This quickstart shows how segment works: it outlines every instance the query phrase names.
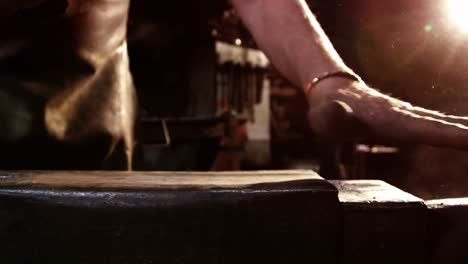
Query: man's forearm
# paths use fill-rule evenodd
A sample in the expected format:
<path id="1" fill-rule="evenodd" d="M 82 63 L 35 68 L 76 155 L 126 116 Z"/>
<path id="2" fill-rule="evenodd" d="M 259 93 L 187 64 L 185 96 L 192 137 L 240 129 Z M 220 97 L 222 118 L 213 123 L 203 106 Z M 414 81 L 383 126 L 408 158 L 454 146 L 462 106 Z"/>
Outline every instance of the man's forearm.
<path id="1" fill-rule="evenodd" d="M 402 101 L 387 96 L 375 90 L 368 87 L 364 84 L 341 78 L 332 78 L 320 83 L 309 95 L 311 126 L 322 135 L 335 135 L 335 139 L 344 136 L 353 138 L 374 138 L 380 140 L 389 140 L 399 142 L 412 142 L 447 147 L 468 148 L 468 118 L 454 117 L 416 107 Z M 312 14 L 304 0 L 231 0 L 246 25 L 254 37 L 257 43 L 265 52 L 277 69 L 298 86 L 303 87 L 316 77 L 326 72 L 345 71 L 351 71 L 344 63 L 336 52 L 315 18 Z"/>
<path id="2" fill-rule="evenodd" d="M 268 56 L 272 62 L 278 69 L 282 73 L 295 84 L 301 87 L 315 77 L 325 72 L 331 72 L 343 70 L 351 71 L 343 62 L 336 52 L 317 21 L 306 4 L 304 0 L 231 0 L 237 11 L 260 47 Z"/>

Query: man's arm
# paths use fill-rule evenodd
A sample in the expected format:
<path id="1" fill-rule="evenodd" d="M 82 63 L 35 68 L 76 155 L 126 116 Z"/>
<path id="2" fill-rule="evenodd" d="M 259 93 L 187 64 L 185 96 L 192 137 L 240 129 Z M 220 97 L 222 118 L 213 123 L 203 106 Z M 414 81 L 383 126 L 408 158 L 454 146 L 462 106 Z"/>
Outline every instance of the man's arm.
<path id="1" fill-rule="evenodd" d="M 341 139 L 345 137 L 356 138 L 367 138 L 397 142 L 407 142 L 425 144 L 437 146 L 468 149 L 468 118 L 449 116 L 417 107 L 385 95 L 361 83 L 337 77 L 321 81 L 309 94 L 310 112 L 310 122 L 313 129 L 320 134 Z M 303 87 L 315 78 L 326 72 L 347 71 L 352 72 L 343 62 L 308 7 L 304 0 L 231 0 L 243 21 L 253 35 L 256 41 L 280 72 L 298 86 Z"/>

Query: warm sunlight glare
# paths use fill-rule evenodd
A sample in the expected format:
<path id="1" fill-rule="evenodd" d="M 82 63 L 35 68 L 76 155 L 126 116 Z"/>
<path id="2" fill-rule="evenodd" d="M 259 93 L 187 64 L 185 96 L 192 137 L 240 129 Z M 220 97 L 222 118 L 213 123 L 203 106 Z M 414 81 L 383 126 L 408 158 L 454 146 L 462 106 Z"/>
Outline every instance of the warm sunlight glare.
<path id="1" fill-rule="evenodd" d="M 447 2 L 447 9 L 450 20 L 458 27 L 464 32 L 468 32 L 468 0 L 446 0 Z"/>

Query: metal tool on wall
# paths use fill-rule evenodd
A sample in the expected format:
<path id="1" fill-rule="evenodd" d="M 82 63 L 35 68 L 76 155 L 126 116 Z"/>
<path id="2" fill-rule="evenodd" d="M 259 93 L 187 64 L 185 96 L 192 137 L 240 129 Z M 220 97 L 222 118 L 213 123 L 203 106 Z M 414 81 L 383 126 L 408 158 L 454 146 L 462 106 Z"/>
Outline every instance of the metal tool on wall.
<path id="1" fill-rule="evenodd" d="M 254 106 L 262 101 L 261 95 L 264 87 L 264 83 L 266 76 L 266 67 L 270 64 L 265 56 L 261 51 L 245 48 L 239 46 L 218 42 L 216 48 L 219 60 L 218 61 L 217 86 L 218 114 L 224 112 L 233 112 L 237 115 L 245 118 L 251 121 L 255 121 Z"/>

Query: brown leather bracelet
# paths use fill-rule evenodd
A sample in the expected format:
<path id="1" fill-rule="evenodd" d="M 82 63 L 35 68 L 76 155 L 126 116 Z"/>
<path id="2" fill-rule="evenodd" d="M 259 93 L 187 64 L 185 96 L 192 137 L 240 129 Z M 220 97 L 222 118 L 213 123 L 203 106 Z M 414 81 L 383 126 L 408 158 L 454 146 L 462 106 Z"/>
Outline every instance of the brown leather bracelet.
<path id="1" fill-rule="evenodd" d="M 355 74 L 345 71 L 339 71 L 335 72 L 327 72 L 315 78 L 304 86 L 304 91 L 307 97 L 309 97 L 309 95 L 313 88 L 319 83 L 324 80 L 334 77 L 339 77 L 344 78 L 355 81 L 362 82 L 363 82 L 361 78 Z"/>

